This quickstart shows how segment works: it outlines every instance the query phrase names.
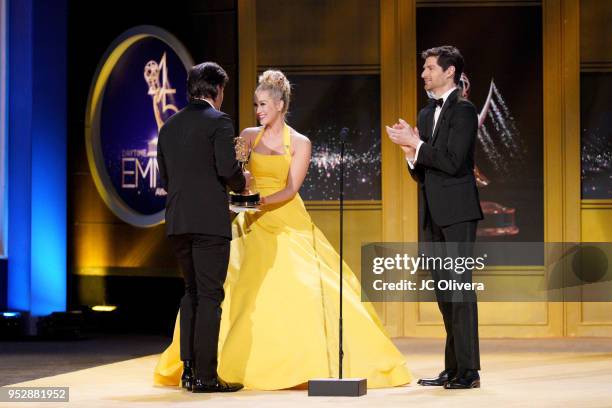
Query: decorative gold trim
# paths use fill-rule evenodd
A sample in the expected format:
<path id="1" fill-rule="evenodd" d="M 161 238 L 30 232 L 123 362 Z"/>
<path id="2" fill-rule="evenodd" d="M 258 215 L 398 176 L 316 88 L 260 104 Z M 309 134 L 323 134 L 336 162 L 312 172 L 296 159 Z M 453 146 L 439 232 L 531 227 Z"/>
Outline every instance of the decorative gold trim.
<path id="1" fill-rule="evenodd" d="M 612 326 L 612 321 L 600 321 L 596 322 L 582 321 L 581 326 L 591 327 L 589 328 L 597 327 L 603 329 L 609 333 L 609 331 Z M 607 337 L 609 336 L 604 336 Z"/>
<path id="2" fill-rule="evenodd" d="M 533 323 L 506 323 L 502 326 L 507 327 L 520 327 L 537 326 L 544 327 L 548 326 L 549 322 L 535 322 Z M 415 324 L 418 326 L 441 326 L 442 323 L 432 322 L 424 322 L 420 321 Z M 494 323 L 479 323 L 479 327 L 484 327 L 486 326 L 494 328 L 500 326 Z M 502 337 L 508 337 L 507 335 Z"/>
<path id="3" fill-rule="evenodd" d="M 544 99 L 545 197 L 545 240 L 549 242 L 581 242 L 580 158 L 580 29 L 580 5 L 578 0 L 544 0 L 543 5 L 544 33 Z M 549 313 L 551 321 L 551 328 L 559 335 L 577 335 L 579 330 L 581 304 L 577 302 L 549 303 Z"/>
<path id="4" fill-rule="evenodd" d="M 601 72 L 603 73 L 612 72 L 612 61 L 592 61 L 588 62 L 581 62 L 580 67 L 581 72 L 592 73 L 597 73 Z"/>
<path id="5" fill-rule="evenodd" d="M 612 199 L 581 199 L 581 209 L 590 209 L 605 210 L 612 209 Z"/>
<path id="6" fill-rule="evenodd" d="M 452 1 L 446 0 L 417 0 L 416 5 L 417 8 L 426 7 L 501 7 L 524 6 L 541 6 L 542 1 L 526 0 L 456 0 Z"/>
<path id="7" fill-rule="evenodd" d="M 380 0 L 380 51 L 381 99 L 382 213 L 382 239 L 387 242 L 416 242 L 418 238 L 418 210 L 417 185 L 409 176 L 404 158 L 400 149 L 388 140 L 385 130 L 385 125 L 396 123 L 400 116 L 410 123 L 415 123 L 417 110 L 416 101 L 417 84 L 416 15 L 416 0 Z M 391 336 L 406 336 L 406 326 L 415 325 L 417 306 L 413 304 L 386 302 L 383 306 L 383 321 Z"/>
<path id="8" fill-rule="evenodd" d="M 257 83 L 257 53 L 256 30 L 256 8 L 255 1 L 249 0 L 238 0 L 237 8 L 238 10 L 238 52 L 239 56 L 238 73 L 238 83 L 239 87 L 238 104 L 238 132 L 247 127 L 256 126 L 256 120 L 253 105 L 253 96 Z"/>
<path id="9" fill-rule="evenodd" d="M 258 74 L 270 68 L 278 69 L 288 74 L 303 75 L 328 75 L 332 74 L 357 75 L 371 74 L 376 75 L 380 73 L 380 65 L 346 65 L 339 64 L 335 65 L 293 65 L 267 66 L 259 65 L 257 68 Z"/>
<path id="10" fill-rule="evenodd" d="M 416 95 L 417 90 L 416 11 L 414 0 L 381 0 L 381 121 L 382 187 L 383 219 L 383 240 L 394 242 L 413 242 L 418 240 L 418 205 L 417 184 L 410 178 L 402 152 L 386 136 L 385 125 L 395 123 L 401 117 L 414 124 L 417 112 Z"/>

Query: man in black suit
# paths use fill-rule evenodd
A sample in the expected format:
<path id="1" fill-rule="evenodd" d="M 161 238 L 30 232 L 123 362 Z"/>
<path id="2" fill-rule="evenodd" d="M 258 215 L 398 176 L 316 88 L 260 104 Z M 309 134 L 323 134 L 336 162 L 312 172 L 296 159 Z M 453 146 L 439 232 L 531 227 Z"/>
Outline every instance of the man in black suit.
<path id="1" fill-rule="evenodd" d="M 421 57 L 425 60 L 422 76 L 426 90 L 431 98 L 429 105 L 418 113 L 417 128 L 412 128 L 403 120 L 386 129 L 390 139 L 401 147 L 404 152 L 411 175 L 419 184 L 420 214 L 420 227 L 425 241 L 434 243 L 434 256 L 471 257 L 476 236 L 477 222 L 483 218 L 474 175 L 474 151 L 478 127 L 478 115 L 474 105 L 461 97 L 460 80 L 464 65 L 463 58 L 457 48 L 450 46 L 441 46 L 424 51 Z M 477 305 L 473 291 L 443 291 L 437 288 L 436 296 L 443 318 L 446 332 L 445 369 L 436 378 L 422 379 L 417 383 L 426 386 L 443 386 L 448 389 L 480 387 L 480 363 L 478 337 Z M 449 279 L 465 283 L 472 283 L 472 270 L 462 272 L 437 270 L 432 272 L 434 280 Z M 424 137 L 421 141 L 419 130 Z"/>
<path id="2" fill-rule="evenodd" d="M 167 192 L 165 217 L 167 234 L 173 246 L 185 280 L 185 293 L 180 304 L 181 359 L 184 363 L 182 386 L 195 392 L 233 392 L 242 388 L 242 384 L 228 383 L 217 376 L 217 351 L 221 313 L 220 305 L 224 297 L 223 285 L 226 277 L 229 259 L 231 232 L 227 187 L 236 192 L 243 192 L 250 182 L 250 174 L 242 172 L 237 161 L 233 142 L 235 134 L 230 116 L 220 111 L 228 75 L 217 63 L 208 62 L 192 67 L 188 75 L 187 88 L 189 104 L 166 121 L 159 133 L 157 157 L 162 184 Z"/>

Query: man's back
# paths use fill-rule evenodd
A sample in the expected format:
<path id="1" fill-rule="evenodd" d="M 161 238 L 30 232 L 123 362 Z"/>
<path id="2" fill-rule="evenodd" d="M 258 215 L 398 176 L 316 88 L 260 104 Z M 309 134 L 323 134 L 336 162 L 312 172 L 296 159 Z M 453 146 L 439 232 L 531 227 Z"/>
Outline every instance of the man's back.
<path id="1" fill-rule="evenodd" d="M 235 156 L 233 141 L 235 135 L 230 116 L 216 110 L 207 101 L 194 101 L 170 118 L 160 131 L 158 142 L 158 161 L 162 182 L 167 192 L 166 213 L 167 235 L 194 233 L 231 237 L 231 232 L 226 185 L 235 191 L 242 191 L 245 185 L 245 181 Z"/>

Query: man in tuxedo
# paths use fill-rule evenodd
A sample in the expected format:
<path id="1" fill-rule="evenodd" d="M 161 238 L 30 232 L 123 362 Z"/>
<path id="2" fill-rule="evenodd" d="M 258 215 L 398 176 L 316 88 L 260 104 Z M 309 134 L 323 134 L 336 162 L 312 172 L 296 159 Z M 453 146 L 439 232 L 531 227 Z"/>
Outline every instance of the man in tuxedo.
<path id="1" fill-rule="evenodd" d="M 231 232 L 227 187 L 236 192 L 241 192 L 247 188 L 250 182 L 250 173 L 243 173 L 236 159 L 234 144 L 235 133 L 230 117 L 220 110 L 228 77 L 225 71 L 215 63 L 207 62 L 195 66 L 188 72 L 187 89 L 189 101 L 187 106 L 168 119 L 159 132 L 157 157 L 162 184 L 167 192 L 165 217 L 167 234 L 172 244 L 184 277 L 185 292 L 180 305 L 180 352 L 184 367 L 181 383 L 183 387 L 194 392 L 233 392 L 242 388 L 242 384 L 228 383 L 217 376 L 217 352 L 221 314 L 220 306 L 224 296 L 223 286 L 226 277 L 229 259 Z"/>
<path id="2" fill-rule="evenodd" d="M 460 80 L 464 65 L 464 60 L 458 49 L 452 46 L 441 46 L 424 51 L 421 56 L 425 61 L 422 74 L 425 89 L 431 98 L 429 104 L 419 112 L 416 129 L 401 119 L 391 127 L 386 128 L 390 139 L 401 147 L 405 155 L 411 176 L 419 183 L 420 214 L 419 223 L 424 241 L 433 243 L 434 256 L 471 257 L 476 236 L 477 222 L 483 218 L 474 173 L 474 152 L 478 126 L 478 115 L 474 105 L 461 97 Z M 447 336 L 445 350 L 445 369 L 436 377 L 417 381 L 424 386 L 443 386 L 448 389 L 476 388 L 480 386 L 480 364 L 478 336 L 477 305 L 473 291 L 443 291 L 436 289 L 436 296 L 443 319 Z M 432 272 L 434 280 L 447 279 L 468 283 L 472 281 L 472 270 L 462 272 L 436 270 Z"/>

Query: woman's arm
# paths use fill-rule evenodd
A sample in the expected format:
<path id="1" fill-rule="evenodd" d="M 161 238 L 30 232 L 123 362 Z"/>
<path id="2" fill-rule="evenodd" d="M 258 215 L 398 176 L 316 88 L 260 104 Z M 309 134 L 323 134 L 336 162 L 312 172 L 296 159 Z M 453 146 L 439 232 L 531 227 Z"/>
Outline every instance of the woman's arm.
<path id="1" fill-rule="evenodd" d="M 309 139 L 302 135 L 295 133 L 295 137 L 292 137 L 292 144 L 294 148 L 291 165 L 289 170 L 286 188 L 268 196 L 262 198 L 261 206 L 265 206 L 290 200 L 297 194 L 306 176 L 309 167 L 311 156 L 311 143 Z"/>
<path id="2" fill-rule="evenodd" d="M 243 129 L 240 134 L 239 137 L 246 141 L 250 149 L 252 149 L 253 145 L 258 134 L 260 129 L 257 127 L 250 127 Z"/>

